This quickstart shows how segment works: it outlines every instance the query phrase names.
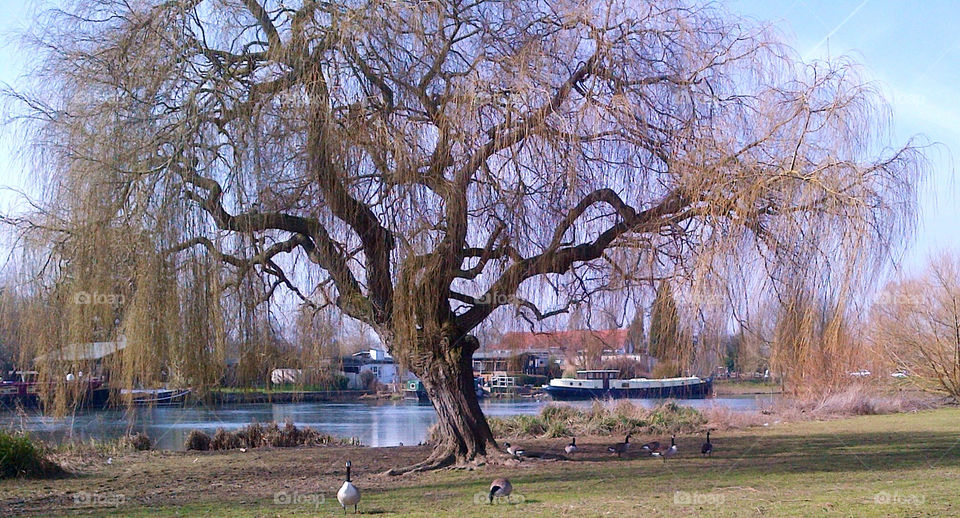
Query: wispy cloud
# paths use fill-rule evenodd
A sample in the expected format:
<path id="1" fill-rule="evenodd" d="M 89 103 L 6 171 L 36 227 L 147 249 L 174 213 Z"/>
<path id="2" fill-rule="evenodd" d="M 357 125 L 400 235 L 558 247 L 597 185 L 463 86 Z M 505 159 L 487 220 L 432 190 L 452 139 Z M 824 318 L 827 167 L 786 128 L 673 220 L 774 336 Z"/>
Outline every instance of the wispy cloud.
<path id="1" fill-rule="evenodd" d="M 828 41 L 835 34 L 841 29 L 866 5 L 871 1 L 869 0 L 864 0 L 853 10 L 846 17 L 815 45 L 804 54 L 804 60 L 812 59 L 816 54 L 817 50 Z"/>

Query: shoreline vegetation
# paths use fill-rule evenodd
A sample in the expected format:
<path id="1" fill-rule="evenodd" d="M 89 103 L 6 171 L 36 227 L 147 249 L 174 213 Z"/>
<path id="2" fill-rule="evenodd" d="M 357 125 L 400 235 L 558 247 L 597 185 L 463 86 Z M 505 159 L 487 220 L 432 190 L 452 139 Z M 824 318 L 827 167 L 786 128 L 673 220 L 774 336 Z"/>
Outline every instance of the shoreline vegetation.
<path id="1" fill-rule="evenodd" d="M 627 400 L 597 400 L 587 409 L 556 401 L 544 407 L 539 414 L 487 418 L 496 439 L 558 438 L 576 436 L 606 437 L 633 434 L 690 434 L 703 432 L 707 429 L 725 431 L 812 420 L 829 420 L 861 415 L 893 414 L 935 409 L 950 404 L 948 399 L 924 392 L 860 384 L 852 384 L 842 390 L 825 395 L 804 397 L 788 396 L 761 403 L 757 411 L 734 410 L 723 406 L 698 409 L 684 405 L 682 400 L 667 401 L 651 408 L 636 405 Z M 267 447 L 273 448 L 328 445 L 345 446 L 363 446 L 356 438 L 337 437 L 288 421 L 281 424 L 274 422 L 262 423 L 254 422 L 232 431 L 219 428 L 212 435 L 195 429 L 186 438 L 183 451 L 199 451 Z M 57 455 L 76 456 L 90 453 L 117 454 L 154 449 L 151 439 L 140 432 L 115 439 L 45 444 L 39 441 L 37 451 Z M 747 390 L 766 390 L 778 388 L 773 383 L 752 382 L 726 383 L 725 386 L 750 385 Z M 3 432 L 5 437 L 28 441 L 26 435 L 15 430 Z M 433 444 L 435 431 L 431 427 L 425 444 Z M 738 394 L 777 393 L 773 392 L 752 392 L 741 390 Z"/>
<path id="2" fill-rule="evenodd" d="M 342 390 L 323 390 L 312 387 L 284 386 L 286 387 L 220 388 L 212 390 L 208 396 L 215 402 L 225 404 L 299 401 L 340 401 L 374 399 L 395 400 L 404 398 L 403 393 L 399 392 L 354 389 Z M 741 380 L 718 379 L 714 381 L 713 396 L 773 394 L 783 393 L 780 385 L 768 381 L 747 379 Z M 495 393 L 488 396 L 494 398 L 517 397 L 511 394 Z M 533 386 L 529 388 L 535 396 L 540 387 Z"/>
<path id="3" fill-rule="evenodd" d="M 677 434 L 702 432 L 707 429 L 726 431 L 768 426 L 775 424 L 815 420 L 829 420 L 862 415 L 876 415 L 904 413 L 935 409 L 949 404 L 949 399 L 918 391 L 906 391 L 855 384 L 833 393 L 819 396 L 787 397 L 764 403 L 755 411 L 737 411 L 721 406 L 697 410 L 683 405 L 682 401 L 670 401 L 649 409 L 635 405 L 626 400 L 597 402 L 587 409 L 579 408 L 564 404 L 550 404 L 537 415 L 525 415 L 488 419 L 497 438 L 556 438 L 577 435 L 616 436 L 628 433 Z"/>
<path id="4" fill-rule="evenodd" d="M 695 413 L 668 405 L 651 410 L 648 417 L 676 412 L 693 420 L 681 426 L 638 430 L 633 441 L 663 440 L 676 430 L 680 455 L 663 462 L 632 451 L 621 460 L 605 452 L 612 436 L 577 435 L 580 451 L 568 461 L 525 459 L 521 462 L 389 477 L 380 475 L 386 468 L 428 456 L 430 446 L 376 448 L 333 445 L 217 451 L 48 451 L 69 474 L 54 481 L 24 478 L 0 480 L 0 515 L 46 515 L 78 512 L 110 515 L 309 516 L 341 512 L 333 495 L 343 477 L 343 462 L 352 459 L 356 484 L 364 491 L 363 513 L 390 516 L 445 515 L 472 516 L 576 516 L 601 514 L 667 516 L 697 512 L 720 516 L 762 515 L 789 516 L 839 512 L 859 516 L 948 515 L 956 512 L 956 494 L 960 493 L 960 448 L 956 448 L 956 423 L 960 417 L 960 408 L 951 405 L 924 411 L 911 399 L 904 399 L 901 413 L 830 418 L 843 408 L 856 412 L 892 410 L 876 401 L 868 405 L 824 402 L 805 412 L 817 419 L 713 431 L 714 456 L 705 459 L 698 454 L 703 432 Z M 520 498 L 492 507 L 475 499 L 494 476 L 509 476 Z M 524 448 L 561 452 L 568 437 L 523 439 Z M 606 411 L 624 413 L 628 408 L 620 402 Z M 560 419 L 566 409 L 546 412 Z M 842 400 L 856 402 L 857 397 L 847 395 Z"/>
<path id="5" fill-rule="evenodd" d="M 767 380 L 757 379 L 715 379 L 713 383 L 713 396 L 747 395 L 770 394 L 779 394 L 783 393 L 782 387 L 778 384 Z"/>
<path id="6" fill-rule="evenodd" d="M 192 394 L 188 396 L 188 401 L 222 405 L 260 403 L 331 402 L 374 400 L 389 400 L 394 401 L 404 399 L 405 395 L 401 392 L 358 389 L 330 390 L 308 386 L 282 386 L 278 387 L 226 387 L 214 388 L 203 394 Z M 782 394 L 781 387 L 777 384 L 761 380 L 716 380 L 714 384 L 713 397 L 770 394 Z M 487 396 L 493 399 L 541 397 L 540 387 L 525 387 L 529 392 L 522 394 L 496 393 Z"/>

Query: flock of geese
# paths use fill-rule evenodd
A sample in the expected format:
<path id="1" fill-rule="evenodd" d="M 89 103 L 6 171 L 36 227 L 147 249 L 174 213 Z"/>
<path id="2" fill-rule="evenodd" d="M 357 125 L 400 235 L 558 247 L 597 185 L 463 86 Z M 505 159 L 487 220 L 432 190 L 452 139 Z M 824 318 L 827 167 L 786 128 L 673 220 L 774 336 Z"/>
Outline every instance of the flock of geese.
<path id="1" fill-rule="evenodd" d="M 345 514 L 348 507 L 353 506 L 356 514 L 361 497 L 360 490 L 351 482 L 351 462 L 347 461 L 345 465 L 346 469 L 346 479 L 337 493 L 337 498 Z M 658 440 L 645 443 L 640 446 L 640 451 L 652 457 L 658 457 L 664 461 L 679 454 L 675 435 L 672 435 L 669 447 L 663 448 Z M 490 484 L 488 499 L 491 504 L 494 498 L 510 496 L 513 490 L 511 482 L 506 477 L 498 477 Z M 504 443 L 505 451 L 515 458 L 520 459 L 527 457 L 550 458 L 551 454 L 545 453 L 531 452 L 510 443 Z M 621 457 L 629 451 L 631 446 L 630 439 L 632 435 L 628 433 L 625 437 L 623 442 L 616 443 L 607 447 L 607 452 Z M 713 452 L 713 445 L 710 439 L 710 432 L 708 429 L 705 442 L 701 446 L 701 456 L 710 456 Z M 571 456 L 581 451 L 576 442 L 576 437 L 572 437 L 571 442 L 564 447 L 564 453 Z M 561 457 L 553 454 L 554 458 Z"/>

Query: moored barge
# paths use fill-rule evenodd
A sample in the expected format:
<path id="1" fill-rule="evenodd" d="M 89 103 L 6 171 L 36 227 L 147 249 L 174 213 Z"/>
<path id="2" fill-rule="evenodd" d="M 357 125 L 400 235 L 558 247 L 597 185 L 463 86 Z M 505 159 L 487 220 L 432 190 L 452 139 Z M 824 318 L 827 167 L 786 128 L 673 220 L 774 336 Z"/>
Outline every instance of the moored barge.
<path id="1" fill-rule="evenodd" d="M 693 399 L 708 397 L 712 391 L 712 379 L 693 376 L 655 379 L 641 378 L 619 379 L 619 370 L 579 370 L 576 378 L 554 378 L 543 390 L 555 400 L 581 400 L 613 398 L 656 399 L 670 398 Z"/>

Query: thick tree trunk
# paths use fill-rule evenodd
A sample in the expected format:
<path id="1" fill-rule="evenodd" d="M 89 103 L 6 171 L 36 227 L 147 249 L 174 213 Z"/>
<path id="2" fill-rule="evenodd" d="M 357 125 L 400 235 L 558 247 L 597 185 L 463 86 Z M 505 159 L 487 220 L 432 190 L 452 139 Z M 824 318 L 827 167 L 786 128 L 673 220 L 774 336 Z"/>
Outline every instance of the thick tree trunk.
<path id="1" fill-rule="evenodd" d="M 422 382 L 438 415 L 437 429 L 434 436 L 436 441 L 433 453 L 423 462 L 407 467 L 390 470 L 389 474 L 395 475 L 413 471 L 423 471 L 455 465 L 463 465 L 478 461 L 490 454 L 499 452 L 491 431 L 481 409 L 475 392 L 472 365 L 473 346 L 446 351 L 446 358 L 435 358 L 413 369 Z"/>

